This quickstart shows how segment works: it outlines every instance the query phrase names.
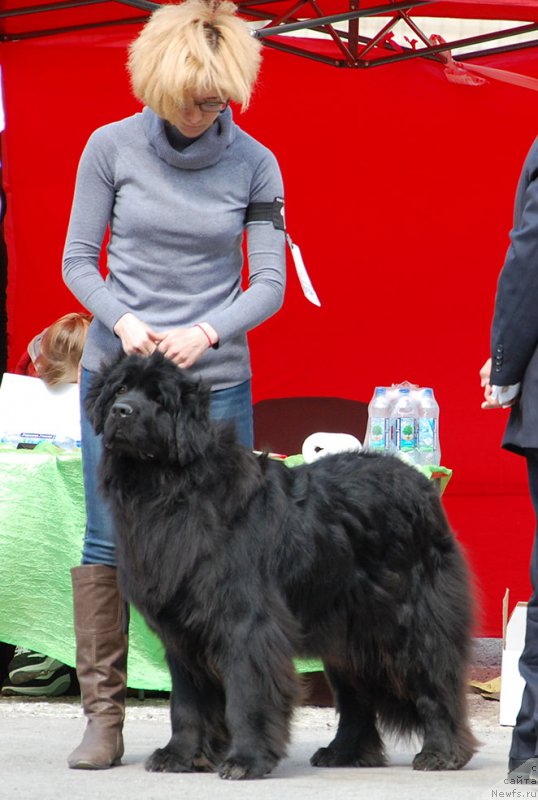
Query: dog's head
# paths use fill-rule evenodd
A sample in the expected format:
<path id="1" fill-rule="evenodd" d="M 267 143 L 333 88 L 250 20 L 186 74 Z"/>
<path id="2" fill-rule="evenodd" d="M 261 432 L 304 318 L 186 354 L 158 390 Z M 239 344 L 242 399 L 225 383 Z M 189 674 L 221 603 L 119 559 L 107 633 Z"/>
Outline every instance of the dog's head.
<path id="1" fill-rule="evenodd" d="M 209 418 L 209 389 L 200 382 L 192 380 L 178 366 L 158 352 L 148 357 L 123 355 L 111 364 L 104 366 L 97 374 L 86 396 L 85 408 L 96 433 L 102 434 L 105 449 L 137 459 L 154 459 L 161 463 L 186 464 L 204 452 L 210 437 L 211 425 Z"/>

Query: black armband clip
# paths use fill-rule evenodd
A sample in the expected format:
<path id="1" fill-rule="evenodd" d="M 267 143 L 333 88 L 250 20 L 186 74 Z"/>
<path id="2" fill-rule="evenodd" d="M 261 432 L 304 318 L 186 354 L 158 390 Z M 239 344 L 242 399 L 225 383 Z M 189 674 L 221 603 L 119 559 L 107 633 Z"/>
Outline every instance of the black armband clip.
<path id="1" fill-rule="evenodd" d="M 277 197 L 271 202 L 250 203 L 246 211 L 245 224 L 252 222 L 272 222 L 275 229 L 285 231 L 284 204 L 283 198 Z"/>

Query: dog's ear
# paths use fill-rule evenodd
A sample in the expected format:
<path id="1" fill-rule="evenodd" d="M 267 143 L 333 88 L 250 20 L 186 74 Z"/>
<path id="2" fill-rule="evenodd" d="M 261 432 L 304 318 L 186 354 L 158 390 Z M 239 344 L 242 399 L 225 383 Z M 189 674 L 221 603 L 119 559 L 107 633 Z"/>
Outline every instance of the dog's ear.
<path id="1" fill-rule="evenodd" d="M 211 424 L 209 415 L 210 397 L 210 389 L 201 381 L 195 382 L 186 380 L 181 387 L 181 398 L 176 420 L 176 444 L 179 463 L 187 463 L 203 455 L 211 439 Z"/>
<path id="2" fill-rule="evenodd" d="M 110 405 L 116 395 L 118 389 L 121 384 L 121 377 L 114 378 L 114 374 L 117 370 L 116 367 L 124 359 L 123 353 L 120 358 L 109 364 L 101 366 L 100 370 L 95 375 L 85 397 L 84 404 L 86 412 L 96 434 L 103 433 L 107 413 Z"/>

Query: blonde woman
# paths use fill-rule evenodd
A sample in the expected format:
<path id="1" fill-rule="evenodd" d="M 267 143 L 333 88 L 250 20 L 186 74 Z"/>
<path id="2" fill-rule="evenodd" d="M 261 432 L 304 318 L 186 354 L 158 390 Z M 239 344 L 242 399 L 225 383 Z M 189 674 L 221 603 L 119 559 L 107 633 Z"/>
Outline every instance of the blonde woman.
<path id="1" fill-rule="evenodd" d="M 99 129 L 92 135 L 81 158 L 63 263 L 64 279 L 76 297 L 94 315 L 82 358 L 81 396 L 83 400 L 93 373 L 102 361 L 121 351 L 148 355 L 157 348 L 178 365 L 198 375 L 212 386 L 212 417 L 233 421 L 243 443 L 252 447 L 251 369 L 246 333 L 281 308 L 285 282 L 285 236 L 282 220 L 282 180 L 275 156 L 236 125 L 228 101 L 247 107 L 260 64 L 260 46 L 229 2 L 207 4 L 201 0 L 189 0 L 179 5 L 165 5 L 154 13 L 130 49 L 128 65 L 134 93 L 146 105 L 142 112 Z M 123 752 L 122 731 L 126 681 L 127 636 L 116 582 L 114 533 L 110 517 L 98 493 L 96 476 L 101 444 L 82 413 L 82 443 L 87 521 L 81 566 L 72 570 L 78 674 L 88 724 L 81 744 L 68 759 L 71 768 L 103 769 L 120 763 Z M 107 227 L 110 232 L 106 281 L 100 275 L 98 260 Z M 249 276 L 247 289 L 242 289 L 242 241 L 246 230 Z"/>

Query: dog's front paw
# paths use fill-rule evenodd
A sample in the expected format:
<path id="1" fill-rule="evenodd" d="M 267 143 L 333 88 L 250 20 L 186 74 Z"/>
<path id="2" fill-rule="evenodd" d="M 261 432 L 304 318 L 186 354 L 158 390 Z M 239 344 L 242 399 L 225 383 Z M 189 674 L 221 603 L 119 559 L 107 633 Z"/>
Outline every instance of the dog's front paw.
<path id="1" fill-rule="evenodd" d="M 172 772 L 176 773 L 183 772 L 193 772 L 197 768 L 191 763 L 185 763 L 178 754 L 168 747 L 158 749 L 148 757 L 145 763 L 145 769 L 150 772 Z"/>
<path id="2" fill-rule="evenodd" d="M 435 751 L 422 751 L 415 756 L 412 765 L 414 770 L 429 771 L 456 770 L 462 768 L 468 759 L 463 760 L 446 753 Z"/>
<path id="3" fill-rule="evenodd" d="M 230 756 L 219 766 L 219 775 L 222 779 L 231 780 L 240 780 L 261 778 L 273 769 L 274 763 L 270 763 L 262 759 L 240 756 Z"/>
<path id="4" fill-rule="evenodd" d="M 379 752 L 364 753 L 360 755 L 346 751 L 341 751 L 330 746 L 318 749 L 313 755 L 310 760 L 311 765 L 317 767 L 373 767 L 384 766 L 385 762 L 383 754 Z"/>

